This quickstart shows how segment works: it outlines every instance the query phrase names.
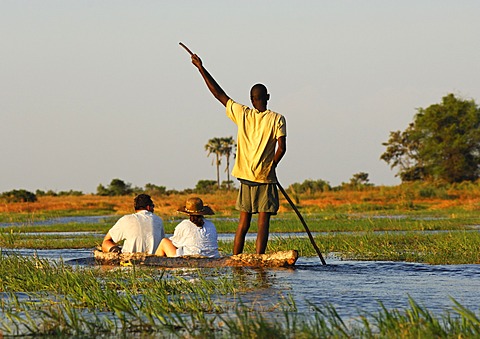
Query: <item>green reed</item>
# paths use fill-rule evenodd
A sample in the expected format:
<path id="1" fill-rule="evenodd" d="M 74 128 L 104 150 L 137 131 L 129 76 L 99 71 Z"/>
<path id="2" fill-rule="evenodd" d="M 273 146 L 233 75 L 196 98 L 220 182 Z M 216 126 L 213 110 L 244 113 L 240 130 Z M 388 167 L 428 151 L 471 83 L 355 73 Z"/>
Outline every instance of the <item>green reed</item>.
<path id="1" fill-rule="evenodd" d="M 257 282 L 257 276 L 242 269 L 184 270 L 168 271 L 136 266 L 106 270 L 93 267 L 75 267 L 33 257 L 0 254 L 0 291 L 2 295 L 0 307 L 0 333 L 5 336 L 41 335 L 46 336 L 139 336 L 233 338 L 317 338 L 321 337 L 338 338 L 350 337 L 361 338 L 388 337 L 478 337 L 480 333 L 480 317 L 453 300 L 455 312 L 439 316 L 434 315 L 411 300 L 409 310 L 388 310 L 380 304 L 380 310 L 375 313 L 365 314 L 359 313 L 358 317 L 347 321 L 339 316 L 334 307 L 327 305 L 310 305 L 310 312 L 299 313 L 292 298 L 288 296 L 269 307 L 243 302 L 241 296 L 250 290 L 262 288 Z"/>
<path id="2" fill-rule="evenodd" d="M 0 292 L 3 292 L 1 311 L 5 316 L 0 318 L 0 331 L 19 331 L 18 323 L 22 323 L 22 329 L 32 334 L 39 332 L 48 334 L 69 333 L 77 334 L 96 323 L 110 331 L 114 328 L 121 328 L 125 331 L 137 331 L 157 327 L 159 322 L 176 324 L 180 319 L 167 319 L 169 314 L 183 313 L 200 315 L 220 312 L 229 303 L 219 303 L 214 300 L 214 296 L 229 295 L 248 288 L 247 286 L 236 286 L 233 279 L 228 279 L 223 275 L 217 275 L 214 281 L 200 276 L 193 280 L 167 275 L 164 271 L 133 268 L 104 271 L 93 268 L 74 268 L 61 262 L 53 262 L 36 258 L 0 254 Z M 113 323 L 109 317 L 91 319 L 91 312 L 102 312 L 115 315 Z M 18 298 L 17 293 L 23 293 L 23 299 Z M 38 319 L 42 320 L 42 325 L 37 324 Z"/>
<path id="3" fill-rule="evenodd" d="M 96 236 L 93 234 L 61 234 L 63 235 L 45 233 L 39 234 L 24 234 L 19 232 L 7 231 L 0 231 L 0 248 L 18 248 L 41 249 L 55 249 L 78 248 L 76 249 L 85 248 L 93 248 L 101 244 L 103 239 L 100 235 Z"/>
<path id="4" fill-rule="evenodd" d="M 410 309 L 404 310 L 387 310 L 384 305 L 380 303 L 381 309 L 377 314 L 368 314 L 373 320 L 369 320 L 366 315 L 361 317 L 367 331 L 362 332 L 367 337 L 376 337 L 379 335 L 391 338 L 476 338 L 480 337 L 480 318 L 473 312 L 467 309 L 453 299 L 455 314 L 448 313 L 439 318 L 430 312 L 425 308 L 417 304 L 413 299 L 409 298 Z M 368 325 L 371 321 L 375 326 Z"/>
<path id="5" fill-rule="evenodd" d="M 36 221 L 48 220 L 49 219 L 64 217 L 96 216 L 111 215 L 115 213 L 114 208 L 108 209 L 100 207 L 96 209 L 78 209 L 56 210 L 51 210 L 53 211 L 46 210 L 31 212 L 0 212 L 0 223 L 21 223 L 30 224 Z"/>
<path id="6" fill-rule="evenodd" d="M 429 212 L 431 213 L 416 214 L 412 213 L 396 215 L 375 215 L 363 213 L 355 214 L 324 213 L 310 214 L 303 215 L 303 216 L 311 232 L 370 231 L 390 231 L 401 230 L 405 231 L 470 229 L 474 225 L 480 224 L 480 218 L 477 212 L 446 213 L 444 212 Z M 304 227 L 295 214 L 291 213 L 283 213 L 273 217 L 272 216 L 270 228 L 271 232 L 285 233 L 290 232 L 304 232 Z M 235 232 L 238 222 L 238 218 L 219 219 L 211 218 L 219 233 L 230 233 Z M 165 226 L 167 233 L 173 232 L 174 227 L 178 224 L 178 220 L 166 222 Z M 252 220 L 250 231 L 255 233 L 257 230 L 256 216 Z"/>
<path id="7" fill-rule="evenodd" d="M 326 233 L 315 237 L 315 241 L 324 256 L 332 253 L 345 259 L 368 260 L 379 260 L 421 262 L 433 264 L 480 264 L 480 233 L 476 231 L 461 231 L 429 232 L 387 232 L 383 233 L 367 232 Z M 51 235 L 29 236 L 18 233 L 0 232 L 0 247 L 7 248 L 59 249 L 64 248 L 94 248 L 101 243 L 102 238 L 93 236 L 65 236 Z M 300 256 L 316 256 L 314 249 L 307 237 L 279 237 L 271 236 L 268 245 L 267 252 L 273 252 L 294 249 L 299 251 Z M 220 252 L 227 255 L 232 253 L 232 241 L 219 241 L 219 248 Z M 253 241 L 247 241 L 243 250 L 247 253 L 255 253 L 255 245 Z"/>
<path id="8" fill-rule="evenodd" d="M 348 259 L 377 260 L 415 261 L 439 264 L 479 263 L 480 244 L 478 232 L 462 231 L 471 229 L 480 222 L 476 211 L 459 211 L 455 212 L 433 211 L 420 213 L 415 212 L 394 216 L 382 216 L 370 214 L 332 214 L 326 213 L 306 214 L 305 219 L 312 232 L 326 232 L 316 237 L 316 241 L 323 254 L 334 253 Z M 106 219 L 101 222 L 88 224 L 72 223 L 62 225 L 5 227 L 0 229 L 0 247 L 5 248 L 55 249 L 70 248 L 94 248 L 100 245 L 103 237 L 115 220 Z M 268 246 L 269 252 L 290 249 L 298 249 L 301 256 L 317 256 L 307 238 L 289 238 L 283 239 L 272 236 Z M 284 213 L 272 218 L 270 232 L 294 232 L 305 233 L 303 226 L 294 214 Z M 234 232 L 237 226 L 237 218 L 212 218 L 219 232 Z M 166 233 L 172 233 L 180 219 L 165 220 Z M 232 242 L 220 242 L 219 246 L 222 254 L 230 254 L 232 250 Z M 245 252 L 254 253 L 253 243 L 247 242 Z M 256 220 L 253 220 L 250 232 L 256 232 Z M 66 232 L 64 235 L 52 234 L 46 231 Z M 85 232 L 93 232 L 86 234 L 75 234 L 75 232 Z M 384 234 L 373 231 L 385 231 Z M 437 230 L 442 232 L 427 232 Z"/>
<path id="9" fill-rule="evenodd" d="M 480 233 L 475 231 L 449 231 L 447 232 L 387 232 L 383 233 L 365 232 L 341 233 L 329 233 L 315 237 L 315 241 L 323 255 L 331 253 L 346 259 L 359 260 L 378 260 L 420 262 L 432 264 L 480 264 Z M 307 237 L 271 237 L 266 251 L 271 252 L 293 249 L 299 250 L 300 256 L 314 256 L 318 255 Z M 246 241 L 244 252 L 255 253 L 255 241 Z M 220 242 L 219 246 L 226 254 L 232 248 L 231 242 Z"/>
<path id="10" fill-rule="evenodd" d="M 104 233 L 110 229 L 113 225 L 119 218 L 111 217 L 113 218 L 107 218 L 101 219 L 97 222 L 83 223 L 74 222 L 53 224 L 49 225 L 35 225 L 27 223 L 22 225 L 2 227 L 0 230 L 5 231 L 5 230 L 10 231 L 21 233 L 39 233 L 46 232 L 44 233 L 53 232 L 95 232 Z"/>
<path id="11" fill-rule="evenodd" d="M 344 214 L 310 214 L 303 216 L 312 232 L 360 231 L 417 230 L 436 230 L 469 229 L 473 225 L 480 223 L 479 213 L 447 214 L 441 214 L 437 212 L 426 215 L 405 215 L 375 216 L 363 214 L 354 215 Z M 97 223 L 78 223 L 56 224 L 41 226 L 27 224 L 20 226 L 1 227 L 0 232 L 16 232 L 20 233 L 45 232 L 94 232 L 104 234 L 117 221 L 118 217 L 104 218 Z M 303 232 L 304 228 L 295 214 L 285 213 L 272 218 L 271 223 L 271 231 L 280 233 L 291 232 Z M 219 233 L 234 233 L 239 222 L 237 217 L 227 218 L 211 218 Z M 182 219 L 177 218 L 164 220 L 165 232 L 171 234 Z M 257 232 L 256 217 L 252 221 L 251 232 Z"/>
<path id="12" fill-rule="evenodd" d="M 308 213 L 301 212 L 311 231 L 376 231 L 399 230 L 438 230 L 467 229 L 473 225 L 479 225 L 480 219 L 477 211 L 464 211 L 460 210 L 450 211 L 429 211 L 417 212 L 403 211 L 398 214 L 384 214 L 364 212 L 358 213 L 340 213 L 336 212 Z M 119 216 L 106 217 L 95 223 L 73 223 L 45 225 L 33 225 L 32 222 L 49 219 L 42 215 L 20 225 L 0 228 L 1 231 L 26 232 L 91 232 L 106 233 L 111 226 L 118 220 Z M 285 212 L 271 218 L 271 232 L 303 232 L 304 228 L 294 213 Z M 219 233 L 229 233 L 234 232 L 238 224 L 238 214 L 228 218 L 218 217 L 210 218 L 214 223 Z M 176 225 L 183 219 L 176 216 L 171 218 L 164 218 L 164 225 L 167 233 L 172 233 Z M 252 221 L 251 231 L 256 232 L 257 228 L 255 216 Z"/>
<path id="13" fill-rule="evenodd" d="M 440 230 L 468 229 L 480 222 L 478 215 L 466 215 L 462 216 L 452 215 L 447 215 L 413 216 L 402 215 L 384 216 L 354 215 L 347 215 L 336 214 L 323 216 L 311 215 L 303 216 L 310 230 L 314 232 L 335 232 L 376 231 L 396 231 L 400 230 L 405 231 Z M 304 232 L 304 227 L 298 219 L 291 216 L 288 218 L 272 218 L 271 227 L 271 232 Z M 252 224 L 252 230 L 256 229 L 256 225 Z"/>

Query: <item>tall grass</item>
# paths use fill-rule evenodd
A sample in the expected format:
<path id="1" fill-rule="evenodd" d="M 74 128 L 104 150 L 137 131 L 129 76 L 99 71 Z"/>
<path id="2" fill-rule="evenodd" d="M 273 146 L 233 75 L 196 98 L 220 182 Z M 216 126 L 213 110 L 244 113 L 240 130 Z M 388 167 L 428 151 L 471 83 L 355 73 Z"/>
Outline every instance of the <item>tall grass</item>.
<path id="1" fill-rule="evenodd" d="M 425 232 L 374 232 L 370 231 L 346 232 L 329 232 L 315 236 L 315 241 L 323 255 L 331 253 L 346 259 L 365 260 L 380 260 L 422 262 L 432 264 L 480 264 L 480 232 L 460 230 L 459 231 Z M 94 248 L 101 243 L 102 238 L 94 235 L 61 236 L 44 234 L 40 235 L 26 235 L 19 233 L 5 231 L 0 233 L 0 247 L 5 248 L 59 249 L 66 248 Z M 295 249 L 299 251 L 300 256 L 317 256 L 316 252 L 307 237 L 281 237 L 271 236 L 266 251 L 271 252 Z M 220 252 L 227 255 L 232 253 L 232 241 L 219 241 L 219 248 Z M 253 241 L 246 241 L 244 252 L 255 253 L 255 245 Z"/>
<path id="2" fill-rule="evenodd" d="M 177 272 L 175 276 L 166 271 L 133 267 L 110 270 L 103 270 L 96 268 L 77 268 L 39 259 L 0 254 L 0 291 L 2 295 L 0 307 L 0 333 L 4 336 L 18 336 L 145 337 L 152 336 L 188 338 L 343 338 L 348 337 L 361 338 L 392 337 L 396 338 L 457 337 L 480 337 L 480 317 L 454 300 L 454 312 L 435 316 L 412 300 L 407 310 L 388 310 L 380 304 L 379 311 L 367 314 L 360 313 L 354 319 L 343 319 L 331 305 L 310 305 L 309 313 L 298 312 L 292 299 L 286 298 L 274 307 L 263 308 L 242 300 L 242 292 L 257 288 L 255 278 L 251 280 L 248 275 L 236 276 L 235 271 L 215 270 L 209 272 L 193 270 Z"/>
<path id="3" fill-rule="evenodd" d="M 455 305 L 456 314 L 447 314 L 441 318 L 437 317 L 410 298 L 409 300 L 410 308 L 406 310 L 388 310 L 381 304 L 381 310 L 376 314 L 369 314 L 373 319 L 374 326 L 366 325 L 370 322 L 365 315 L 362 319 L 368 330 L 363 333 L 368 337 L 373 337 L 379 335 L 391 338 L 474 338 L 480 337 L 480 318 L 471 311 L 465 308 L 456 301 L 452 299 Z"/>
<path id="4" fill-rule="evenodd" d="M 92 330 L 96 331 L 92 324 L 109 331 L 120 328 L 124 331 L 147 331 L 158 326 L 157 322 L 176 327 L 179 320 L 169 314 L 185 313 L 196 315 L 199 319 L 201 314 L 216 313 L 222 311 L 222 304 L 214 301 L 214 295 L 230 294 L 238 291 L 233 280 L 227 280 L 220 275 L 216 278 L 220 283 L 200 277 L 194 281 L 172 276 L 167 277 L 164 271 L 136 269 L 102 271 L 98 269 L 86 268 L 77 268 L 36 258 L 30 258 L 11 255 L 0 255 L 0 292 L 4 293 L 2 300 L 2 312 L 5 320 L 0 319 L 0 330 L 7 332 L 17 332 L 21 329 L 29 334 L 42 333 L 51 334 L 68 333 L 77 334 Z M 106 313 L 105 317 L 97 317 L 97 313 Z M 24 326 L 18 327 L 19 322 Z M 96 315 L 92 319 L 92 312 Z"/>
<path id="5" fill-rule="evenodd" d="M 478 233 L 462 231 L 473 229 L 480 224 L 480 183 L 457 185 L 411 183 L 393 187 L 367 187 L 359 191 L 346 190 L 298 195 L 298 205 L 311 231 L 329 233 L 316 236 L 317 243 L 324 254 L 337 253 L 346 258 L 368 260 L 402 260 L 444 264 L 453 263 L 479 263 L 479 244 Z M 24 220 L 26 225 L 11 227 L 0 227 L 0 248 L 58 249 L 67 248 L 94 248 L 100 244 L 105 233 L 122 214 L 132 212 L 133 197 L 103 197 L 87 195 L 64 197 L 40 197 L 36 203 L 16 203 L 0 205 L 0 221 Z M 217 213 L 212 218 L 219 233 L 233 233 L 237 227 L 238 213 L 233 210 L 236 191 L 202 195 L 203 200 L 211 205 Z M 173 194 L 169 196 L 154 197 L 157 213 L 164 218 L 166 232 L 171 234 L 182 217 L 175 212 L 190 194 Z M 286 202 L 282 200 L 283 206 L 271 222 L 270 231 L 279 233 L 292 232 L 304 233 L 304 228 Z M 33 226 L 32 222 L 46 218 L 69 215 L 93 215 L 104 212 L 117 215 L 96 223 L 73 223 L 43 226 Z M 299 249 L 301 256 L 316 256 L 307 238 L 293 238 L 281 239 L 272 237 L 268 247 L 269 251 Z M 232 243 L 220 243 L 223 254 L 231 254 Z M 251 243 L 247 243 L 245 252 L 255 252 Z M 255 217 L 249 232 L 257 232 Z M 427 232 L 421 234 L 414 231 L 449 231 L 441 233 Z M 70 234 L 57 235 L 50 232 L 65 232 Z M 91 234 L 72 234 L 72 232 L 91 232 Z M 377 231 L 391 232 L 379 235 Z"/>
<path id="6" fill-rule="evenodd" d="M 0 248 L 19 248 L 42 249 L 70 249 L 93 248 L 101 244 L 102 240 L 102 237 L 90 234 L 80 235 L 60 235 L 44 233 L 46 234 L 24 234 L 17 232 L 0 231 Z"/>
<path id="7" fill-rule="evenodd" d="M 435 233 L 437 232 L 421 233 L 417 232 L 393 233 L 378 233 L 368 232 L 329 234 L 316 236 L 315 241 L 323 255 L 332 253 L 345 259 L 358 260 L 377 260 L 419 262 L 434 264 L 480 264 L 480 233 L 475 231 L 451 231 Z M 313 256 L 317 255 L 308 238 L 292 237 L 283 238 L 273 237 L 269 240 L 267 251 L 272 252 L 290 249 L 298 250 L 300 256 Z M 255 241 L 247 241 L 245 245 L 245 252 L 255 253 Z M 227 253 L 232 246 L 230 242 L 220 242 L 219 247 Z"/>
<path id="8" fill-rule="evenodd" d="M 385 216 L 360 214 L 318 213 L 302 214 L 312 232 L 320 232 L 359 231 L 432 230 L 446 230 L 469 229 L 480 223 L 480 215 L 476 212 L 465 212 L 457 211 L 457 213 L 437 212 L 424 213 L 420 215 L 409 213 L 398 215 L 389 215 Z M 34 225 L 28 224 L 17 226 L 0 227 L 0 232 L 17 232 L 22 233 L 47 232 L 92 232 L 105 234 L 113 224 L 117 221 L 119 217 L 104 218 L 96 223 L 73 223 L 42 225 Z M 271 220 L 271 232 L 283 233 L 288 232 L 304 232 L 304 227 L 293 212 L 279 214 Z M 219 233 L 234 233 L 238 224 L 238 217 L 228 217 L 208 218 L 213 221 Z M 164 220 L 165 232 L 171 233 L 182 219 L 182 215 L 177 217 Z M 251 225 L 250 231 L 257 232 L 257 222 L 255 216 Z"/>

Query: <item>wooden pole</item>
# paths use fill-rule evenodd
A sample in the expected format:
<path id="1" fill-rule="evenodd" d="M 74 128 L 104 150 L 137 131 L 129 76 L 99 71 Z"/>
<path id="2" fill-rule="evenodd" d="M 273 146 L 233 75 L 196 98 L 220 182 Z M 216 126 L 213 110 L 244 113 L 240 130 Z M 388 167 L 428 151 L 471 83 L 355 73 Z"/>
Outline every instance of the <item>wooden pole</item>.
<path id="1" fill-rule="evenodd" d="M 190 55 L 193 55 L 193 51 L 192 53 L 191 50 L 185 45 L 181 42 L 179 42 L 179 45 L 183 47 Z"/>
<path id="2" fill-rule="evenodd" d="M 323 265 L 327 265 L 318 247 L 315 242 L 313 237 L 304 219 L 286 192 L 277 180 L 277 186 L 291 206 L 296 213 L 304 227 L 311 242 L 321 261 Z"/>

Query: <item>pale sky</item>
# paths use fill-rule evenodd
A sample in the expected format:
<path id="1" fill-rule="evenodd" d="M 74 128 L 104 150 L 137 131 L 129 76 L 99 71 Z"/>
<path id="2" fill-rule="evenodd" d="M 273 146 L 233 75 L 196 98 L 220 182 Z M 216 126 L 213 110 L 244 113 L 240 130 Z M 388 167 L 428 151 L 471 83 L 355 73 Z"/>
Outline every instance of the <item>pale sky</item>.
<path id="1" fill-rule="evenodd" d="M 277 175 L 283 186 L 309 179 L 323 179 L 335 186 L 348 181 L 355 173 L 366 172 L 374 185 L 397 185 L 399 181 L 387 164 L 379 159 L 391 131 L 405 129 L 418 108 L 441 102 L 443 96 L 450 93 L 480 102 L 480 0 L 333 1 L 112 1 L 43 1 L 0 0 L 0 192 L 16 189 L 95 192 L 99 183 L 107 185 L 116 177 L 141 188 L 148 182 L 178 190 L 194 187 L 199 180 L 216 178 L 215 168 L 203 147 L 210 138 L 236 136 L 236 126 L 225 116 L 224 107 L 211 95 L 187 54 L 179 45 L 180 40 L 201 57 L 205 66 L 228 94 L 238 102 L 249 105 L 249 88 L 257 82 L 265 83 L 271 95 L 269 109 L 285 115 L 287 122 L 287 153 L 278 168 Z"/>

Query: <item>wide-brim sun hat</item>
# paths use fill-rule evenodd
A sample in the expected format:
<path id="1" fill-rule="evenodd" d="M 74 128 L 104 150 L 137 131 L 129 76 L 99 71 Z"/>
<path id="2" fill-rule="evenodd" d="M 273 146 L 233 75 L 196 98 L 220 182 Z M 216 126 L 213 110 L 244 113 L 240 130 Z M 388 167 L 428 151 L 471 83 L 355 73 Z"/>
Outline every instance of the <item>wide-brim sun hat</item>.
<path id="1" fill-rule="evenodd" d="M 177 211 L 180 212 L 190 215 L 213 215 L 214 213 L 212 209 L 207 205 L 204 205 L 202 200 L 200 198 L 194 197 L 196 198 L 190 198 L 186 200 L 185 206 L 180 207 Z"/>

